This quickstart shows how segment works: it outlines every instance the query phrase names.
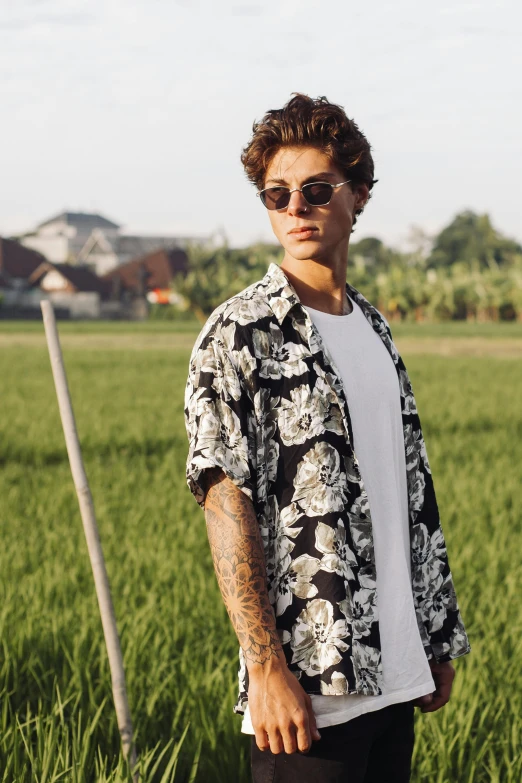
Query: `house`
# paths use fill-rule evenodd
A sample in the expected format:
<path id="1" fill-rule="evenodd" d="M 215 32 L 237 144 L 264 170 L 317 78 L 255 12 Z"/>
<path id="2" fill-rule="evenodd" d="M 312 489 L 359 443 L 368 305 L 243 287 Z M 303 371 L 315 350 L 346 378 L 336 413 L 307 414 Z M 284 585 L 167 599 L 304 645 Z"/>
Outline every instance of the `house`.
<path id="1" fill-rule="evenodd" d="M 161 235 L 124 235 L 110 236 L 102 229 L 95 229 L 78 255 L 76 263 L 87 265 L 95 270 L 101 276 L 107 274 L 119 266 L 131 261 L 162 250 L 184 249 L 192 243 L 210 242 L 210 238 L 177 237 Z"/>
<path id="2" fill-rule="evenodd" d="M 42 293 L 53 302 L 53 306 L 68 310 L 69 318 L 101 318 L 104 314 L 102 303 L 110 299 L 110 286 L 89 269 L 65 264 L 55 264 L 45 261 L 31 275 L 30 280 L 33 284 L 38 285 Z"/>
<path id="3" fill-rule="evenodd" d="M 45 293 L 64 293 L 68 294 L 87 293 L 96 293 L 102 299 L 109 299 L 111 290 L 110 285 L 87 268 L 79 267 L 66 264 L 54 264 L 44 261 L 33 273 L 30 278 L 31 283 L 38 285 Z"/>
<path id="4" fill-rule="evenodd" d="M 0 273 L 5 283 L 5 287 L 23 287 L 27 285 L 30 277 L 38 266 L 47 259 L 40 253 L 25 247 L 18 242 L 13 240 L 0 237 Z"/>
<path id="5" fill-rule="evenodd" d="M 154 235 L 127 235 L 120 232 L 120 225 L 96 213 L 70 212 L 65 211 L 39 224 L 35 230 L 21 235 L 18 239 L 23 245 L 41 253 L 51 262 L 57 264 L 65 263 L 86 266 L 99 275 L 105 275 L 120 265 L 162 249 L 185 248 L 190 244 L 213 243 L 214 237 L 201 237 Z"/>
<path id="6" fill-rule="evenodd" d="M 179 248 L 157 250 L 119 266 L 101 278 L 111 285 L 112 295 L 117 296 L 122 292 L 127 292 L 132 296 L 145 296 L 150 292 L 156 290 L 165 290 L 171 287 L 173 278 L 176 273 L 186 274 L 188 267 L 188 258 L 186 252 Z"/>
<path id="7" fill-rule="evenodd" d="M 49 297 L 64 317 L 79 318 L 145 318 L 148 312 L 148 302 L 182 303 L 181 297 L 171 290 L 173 278 L 177 272 L 186 273 L 188 268 L 188 257 L 185 250 L 177 246 L 177 242 L 190 242 L 188 238 L 124 236 L 118 234 L 119 226 L 98 215 L 66 212 L 40 224 L 36 234 L 23 236 L 20 243 L 13 240 L 0 240 L 0 289 L 3 293 L 3 317 L 7 315 L 6 305 L 11 306 L 12 317 L 19 317 L 19 312 L 13 310 L 25 306 L 24 317 L 40 317 L 40 299 Z M 77 250 L 88 232 L 88 237 L 72 263 L 46 258 L 43 253 L 28 246 L 27 242 L 37 245 L 55 258 L 68 257 Z M 96 274 L 96 267 L 105 270 L 102 275 Z"/>
<path id="8" fill-rule="evenodd" d="M 122 309 L 119 303 L 110 302 L 111 285 L 100 278 L 87 268 L 72 266 L 68 264 L 54 264 L 48 261 L 39 253 L 12 240 L 0 238 L 0 315 L 5 318 L 41 318 L 40 303 L 42 299 L 51 299 L 55 312 L 59 317 L 78 318 L 118 317 Z"/>
<path id="9" fill-rule="evenodd" d="M 39 302 L 44 297 L 39 288 L 31 279 L 32 273 L 46 260 L 41 254 L 22 246 L 18 242 L 0 237 L 0 312 L 3 317 L 31 317 L 39 308 Z"/>
<path id="10" fill-rule="evenodd" d="M 117 238 L 120 229 L 119 225 L 96 213 L 69 212 L 65 211 L 46 220 L 38 225 L 35 230 L 17 237 L 19 241 L 25 246 L 43 254 L 47 260 L 53 263 L 76 263 L 79 255 L 94 231 L 103 231 L 108 240 Z"/>

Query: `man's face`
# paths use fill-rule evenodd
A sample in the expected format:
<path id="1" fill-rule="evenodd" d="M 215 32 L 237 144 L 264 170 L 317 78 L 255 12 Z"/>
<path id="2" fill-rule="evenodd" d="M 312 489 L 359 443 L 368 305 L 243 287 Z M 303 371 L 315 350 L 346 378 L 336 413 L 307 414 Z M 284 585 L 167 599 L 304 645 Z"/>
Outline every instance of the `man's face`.
<path id="1" fill-rule="evenodd" d="M 353 189 L 350 182 L 334 190 L 330 202 L 323 206 L 311 206 L 301 192 L 295 191 L 291 195 L 288 207 L 281 210 L 267 210 L 273 231 L 288 255 L 298 260 L 314 259 L 328 262 L 339 249 L 344 253 L 348 246 L 355 210 L 366 202 L 369 192 L 367 186 L 361 185 Z M 280 148 L 273 158 L 267 170 L 264 188 L 282 185 L 291 189 L 300 188 L 308 182 L 325 181 L 335 185 L 348 179 L 331 161 L 327 155 L 313 147 L 288 147 Z"/>

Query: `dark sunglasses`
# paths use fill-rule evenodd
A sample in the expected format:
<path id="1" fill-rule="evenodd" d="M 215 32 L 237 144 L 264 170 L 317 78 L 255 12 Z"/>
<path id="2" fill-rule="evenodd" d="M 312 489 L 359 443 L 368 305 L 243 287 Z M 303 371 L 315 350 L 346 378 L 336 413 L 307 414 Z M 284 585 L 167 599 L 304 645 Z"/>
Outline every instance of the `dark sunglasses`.
<path id="1" fill-rule="evenodd" d="M 290 189 L 283 186 L 277 186 L 264 189 L 256 194 L 260 199 L 265 207 L 270 210 L 275 210 L 284 209 L 288 206 L 290 199 L 292 193 L 296 191 L 301 192 L 308 203 L 313 206 L 323 206 L 328 204 L 332 197 L 334 189 L 352 181 L 349 180 L 344 182 L 333 185 L 327 182 L 314 182 L 306 184 L 301 188 Z"/>

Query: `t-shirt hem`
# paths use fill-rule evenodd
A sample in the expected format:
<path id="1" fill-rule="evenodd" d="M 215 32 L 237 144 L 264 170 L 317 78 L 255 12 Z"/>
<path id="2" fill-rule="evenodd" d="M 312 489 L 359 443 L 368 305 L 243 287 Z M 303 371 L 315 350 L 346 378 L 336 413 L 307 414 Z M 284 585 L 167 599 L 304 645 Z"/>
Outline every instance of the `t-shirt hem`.
<path id="1" fill-rule="evenodd" d="M 373 700 L 366 704 L 362 704 L 356 709 L 352 710 L 348 713 L 344 713 L 340 710 L 334 714 L 316 716 L 316 724 L 318 729 L 339 724 L 353 719 L 369 712 L 378 710 L 396 703 L 401 703 L 434 692 L 434 684 L 432 680 L 412 689 L 397 691 L 393 693 L 374 697 L 367 697 Z M 241 733 L 254 735 L 255 733 L 251 727 L 245 728 L 242 724 L 241 729 Z M 378 703 L 372 699 L 379 699 Z M 331 698 L 338 698 L 334 696 Z"/>

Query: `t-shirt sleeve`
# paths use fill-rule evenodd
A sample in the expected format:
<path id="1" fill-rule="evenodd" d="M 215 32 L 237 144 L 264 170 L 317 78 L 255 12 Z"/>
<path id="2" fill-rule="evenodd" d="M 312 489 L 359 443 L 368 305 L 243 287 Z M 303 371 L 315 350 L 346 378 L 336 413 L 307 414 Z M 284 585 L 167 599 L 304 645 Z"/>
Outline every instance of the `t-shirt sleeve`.
<path id="1" fill-rule="evenodd" d="M 254 502 L 255 457 L 253 444 L 252 404 L 246 389 L 240 380 L 240 375 L 232 360 L 231 351 L 227 349 L 221 340 L 214 334 L 212 338 L 197 342 L 191 357 L 185 392 L 185 423 L 189 444 L 186 471 L 187 483 L 197 502 L 203 509 L 206 493 L 202 480 L 204 471 L 209 468 L 218 467 Z"/>

